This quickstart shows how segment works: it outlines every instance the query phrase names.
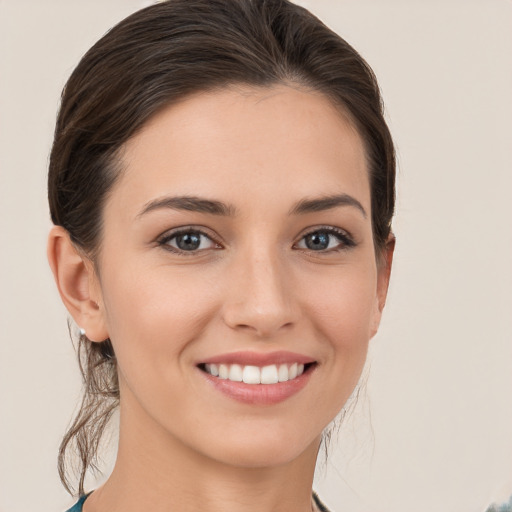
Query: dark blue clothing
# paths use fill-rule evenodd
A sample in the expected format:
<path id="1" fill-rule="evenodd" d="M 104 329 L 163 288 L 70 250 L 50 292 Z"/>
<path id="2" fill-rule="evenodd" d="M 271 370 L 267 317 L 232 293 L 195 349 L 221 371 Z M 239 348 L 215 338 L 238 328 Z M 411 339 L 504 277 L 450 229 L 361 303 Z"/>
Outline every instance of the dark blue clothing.
<path id="1" fill-rule="evenodd" d="M 88 495 L 87 493 L 87 495 L 83 495 L 74 506 L 70 508 L 67 512 L 82 512 L 82 508 L 83 504 L 86 499 Z"/>

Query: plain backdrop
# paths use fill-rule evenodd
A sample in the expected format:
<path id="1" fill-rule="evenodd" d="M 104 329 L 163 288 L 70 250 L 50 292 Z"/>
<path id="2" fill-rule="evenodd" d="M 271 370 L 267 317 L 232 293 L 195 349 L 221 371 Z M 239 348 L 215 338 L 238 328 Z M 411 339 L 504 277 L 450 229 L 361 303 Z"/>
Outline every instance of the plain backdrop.
<path id="1" fill-rule="evenodd" d="M 316 488 L 333 512 L 425 511 L 482 512 L 491 501 L 507 501 L 512 491 L 512 3 L 508 0 L 313 0 L 301 2 L 351 43 L 368 60 L 379 78 L 399 156 L 398 201 L 395 228 L 398 241 L 389 300 L 381 330 L 373 341 L 366 371 L 367 384 L 352 415 L 346 420 L 317 479 Z M 78 369 L 66 326 L 66 312 L 61 304 L 46 261 L 45 244 L 50 225 L 46 197 L 47 162 L 60 91 L 82 54 L 111 26 L 150 1 L 129 0 L 0 0 L 0 512 L 63 511 L 73 502 L 58 482 L 56 456 L 60 439 L 81 393 Z"/>

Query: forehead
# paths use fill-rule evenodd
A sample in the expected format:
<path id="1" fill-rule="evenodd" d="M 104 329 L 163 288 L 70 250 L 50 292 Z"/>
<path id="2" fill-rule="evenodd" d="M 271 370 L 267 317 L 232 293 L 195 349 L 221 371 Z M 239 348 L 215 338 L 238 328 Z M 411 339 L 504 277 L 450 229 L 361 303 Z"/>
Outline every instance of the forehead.
<path id="1" fill-rule="evenodd" d="M 271 88 L 237 87 L 193 95 L 178 103 L 161 110 L 131 139 L 125 144 L 121 157 L 123 173 L 112 194 L 126 210 L 127 205 L 141 205 L 159 196 L 170 194 L 180 194 L 220 198 L 234 204 L 241 201 L 246 205 L 284 203 L 287 197 L 295 201 L 307 196 L 346 193 L 353 195 L 370 210 L 370 197 L 367 167 L 362 140 L 346 115 L 322 94 L 286 86 L 276 86 Z"/>

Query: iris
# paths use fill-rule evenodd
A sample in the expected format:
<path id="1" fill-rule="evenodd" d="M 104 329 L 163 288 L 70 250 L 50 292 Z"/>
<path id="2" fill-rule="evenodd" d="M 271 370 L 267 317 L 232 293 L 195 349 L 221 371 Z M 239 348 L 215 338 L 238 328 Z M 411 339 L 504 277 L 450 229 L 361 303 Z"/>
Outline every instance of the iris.
<path id="1" fill-rule="evenodd" d="M 330 240 L 331 235 L 329 233 L 325 232 L 318 231 L 305 236 L 305 243 L 307 248 L 313 250 L 324 250 L 328 248 Z"/>
<path id="2" fill-rule="evenodd" d="M 195 233 L 191 232 L 186 234 L 176 235 L 175 240 L 176 246 L 180 249 L 186 251 L 190 251 L 198 249 L 201 243 L 201 233 Z"/>

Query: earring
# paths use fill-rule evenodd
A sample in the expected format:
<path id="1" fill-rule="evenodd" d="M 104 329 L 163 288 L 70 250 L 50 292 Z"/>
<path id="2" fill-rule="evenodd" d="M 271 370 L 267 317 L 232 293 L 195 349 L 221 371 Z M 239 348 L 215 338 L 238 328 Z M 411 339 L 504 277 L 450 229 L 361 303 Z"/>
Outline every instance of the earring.
<path id="1" fill-rule="evenodd" d="M 84 328 L 80 327 L 79 330 L 80 337 L 81 336 L 85 336 L 86 334 L 86 332 Z"/>

